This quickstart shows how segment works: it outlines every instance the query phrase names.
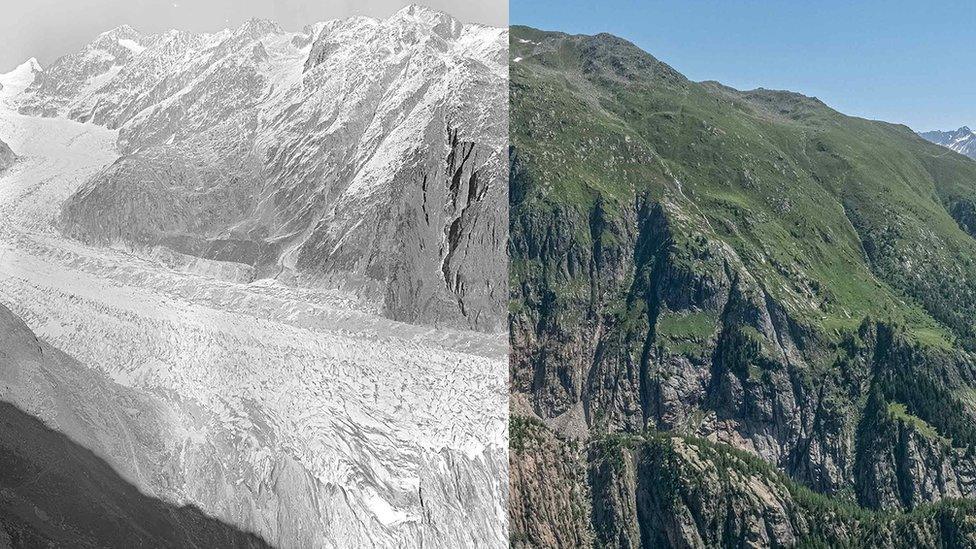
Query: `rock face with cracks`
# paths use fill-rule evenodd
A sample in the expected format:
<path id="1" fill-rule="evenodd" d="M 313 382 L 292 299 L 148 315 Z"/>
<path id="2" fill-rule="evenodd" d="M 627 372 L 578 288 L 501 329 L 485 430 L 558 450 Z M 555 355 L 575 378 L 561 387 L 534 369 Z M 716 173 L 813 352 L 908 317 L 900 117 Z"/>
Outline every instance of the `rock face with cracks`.
<path id="1" fill-rule="evenodd" d="M 0 140 L 0 171 L 6 170 L 8 168 L 13 165 L 17 158 L 16 156 L 6 143 Z"/>
<path id="2" fill-rule="evenodd" d="M 60 223 L 67 235 L 93 243 L 155 248 L 246 266 L 254 279 L 271 277 L 294 284 L 351 289 L 384 315 L 403 321 L 491 331 L 503 330 L 508 287 L 504 251 L 507 222 L 507 30 L 461 23 L 440 12 L 411 5 L 384 21 L 360 18 L 317 24 L 297 33 L 286 32 L 270 21 L 253 20 L 233 31 L 199 35 L 177 31 L 146 36 L 125 25 L 106 33 L 77 53 L 62 58 L 40 74 L 25 94 L 19 111 L 30 115 L 59 116 L 118 129 L 121 158 L 96 175 L 65 204 Z"/>

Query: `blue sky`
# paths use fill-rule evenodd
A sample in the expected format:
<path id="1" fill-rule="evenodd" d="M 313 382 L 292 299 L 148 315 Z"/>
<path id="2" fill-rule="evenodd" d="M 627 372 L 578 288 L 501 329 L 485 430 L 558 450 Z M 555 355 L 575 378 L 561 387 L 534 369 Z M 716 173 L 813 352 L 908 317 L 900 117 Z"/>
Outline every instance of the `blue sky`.
<path id="1" fill-rule="evenodd" d="M 916 130 L 953 129 L 966 124 L 976 129 L 976 2 L 876 1 L 742 1 L 510 0 L 510 22 L 551 30 L 590 34 L 608 32 L 626 38 L 694 80 L 716 80 L 739 89 L 765 88 L 786 89 L 815 96 L 844 113 L 905 124 Z"/>

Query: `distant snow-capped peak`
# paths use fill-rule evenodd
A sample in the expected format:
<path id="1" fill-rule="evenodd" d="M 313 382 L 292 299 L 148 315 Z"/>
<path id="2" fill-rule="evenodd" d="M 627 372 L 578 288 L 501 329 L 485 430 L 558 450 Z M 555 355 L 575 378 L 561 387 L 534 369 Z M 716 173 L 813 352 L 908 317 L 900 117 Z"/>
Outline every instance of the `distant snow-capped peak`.
<path id="1" fill-rule="evenodd" d="M 32 57 L 17 67 L 16 71 L 21 71 L 33 73 L 41 72 L 43 70 L 40 64 L 35 57 Z"/>
<path id="2" fill-rule="evenodd" d="M 35 76 L 43 70 L 36 58 L 32 57 L 10 72 L 0 75 L 0 88 L 4 95 L 11 96 L 18 94 L 28 87 L 34 80 Z"/>
<path id="3" fill-rule="evenodd" d="M 25 78 L 29 78 L 43 70 L 40 64 L 34 56 L 19 65 L 14 69 L 4 74 L 0 75 L 0 79 L 7 80 L 18 77 Z"/>
<path id="4" fill-rule="evenodd" d="M 936 144 L 944 146 L 950 149 L 970 157 L 976 159 L 976 132 L 974 132 L 967 126 L 963 126 L 958 129 L 951 131 L 942 131 L 936 130 L 918 134 L 925 139 Z"/>

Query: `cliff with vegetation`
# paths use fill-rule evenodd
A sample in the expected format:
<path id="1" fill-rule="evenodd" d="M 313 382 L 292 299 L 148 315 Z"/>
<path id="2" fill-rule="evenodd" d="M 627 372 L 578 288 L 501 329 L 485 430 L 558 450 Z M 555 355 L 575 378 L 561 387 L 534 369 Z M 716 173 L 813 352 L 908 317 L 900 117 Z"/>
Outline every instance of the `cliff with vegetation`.
<path id="1" fill-rule="evenodd" d="M 511 35 L 511 213 L 512 543 L 520 547 L 618 546 L 622 547 L 815 545 L 888 546 L 976 543 L 971 497 L 976 495 L 976 323 L 976 240 L 969 221 L 976 199 L 976 162 L 921 139 L 907 127 L 845 116 L 813 98 L 774 90 L 738 91 L 713 82 L 695 83 L 628 42 L 609 35 L 571 36 L 514 26 Z"/>

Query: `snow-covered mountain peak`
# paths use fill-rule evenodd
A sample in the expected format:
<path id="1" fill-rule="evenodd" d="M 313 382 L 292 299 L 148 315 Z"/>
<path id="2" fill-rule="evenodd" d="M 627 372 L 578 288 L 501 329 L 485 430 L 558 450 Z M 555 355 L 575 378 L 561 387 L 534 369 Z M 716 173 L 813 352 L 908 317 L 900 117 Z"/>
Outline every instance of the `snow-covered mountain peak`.
<path id="1" fill-rule="evenodd" d="M 403 7 L 387 20 L 393 24 L 402 23 L 410 23 L 422 25 L 434 29 L 438 29 L 448 31 L 453 31 L 460 28 L 461 23 L 446 13 L 424 6 L 416 4 L 413 4 Z"/>
<path id="2" fill-rule="evenodd" d="M 427 34 L 437 36 L 444 40 L 451 41 L 457 39 L 465 25 L 446 13 L 424 6 L 414 4 L 406 6 L 395 13 L 383 23 L 389 27 L 398 28 L 402 31 L 413 31 L 422 36 Z"/>
<path id="3" fill-rule="evenodd" d="M 15 71 L 21 70 L 28 71 L 32 73 L 40 72 L 43 70 L 40 64 L 35 57 L 32 57 L 17 67 Z"/>
<path id="4" fill-rule="evenodd" d="M 136 38 L 141 34 L 128 24 L 123 24 L 99 34 L 99 38 L 121 39 L 130 38 Z"/>
<path id="5" fill-rule="evenodd" d="M 25 89 L 32 84 L 37 74 L 42 72 L 42 68 L 39 62 L 33 57 L 32 57 L 11 71 L 4 74 L 0 74 L 0 92 L 5 97 L 13 97 L 19 94 Z"/>
<path id="6" fill-rule="evenodd" d="M 370 32 L 370 29 L 378 28 L 381 24 L 381 20 L 366 16 L 355 16 L 344 19 L 336 19 L 315 23 L 309 26 L 311 33 L 311 38 L 316 39 L 322 36 L 329 36 L 335 34 L 347 34 L 355 32 L 365 31 Z"/>
<path id="7" fill-rule="evenodd" d="M 417 20 L 423 20 L 433 24 L 437 24 L 445 18 L 453 19 L 451 16 L 441 11 L 419 4 L 408 4 L 397 11 L 391 18 L 395 20 L 411 18 Z"/>
<path id="8" fill-rule="evenodd" d="M 942 131 L 936 130 L 918 134 L 925 139 L 936 144 L 944 146 L 950 149 L 970 157 L 976 159 L 976 132 L 974 132 L 967 126 L 962 126 L 956 130 L 948 131 Z"/>
<path id="9" fill-rule="evenodd" d="M 16 79 L 34 79 L 32 77 L 43 70 L 40 64 L 35 57 L 31 57 L 12 70 L 6 73 L 0 75 L 0 82 Z"/>
<path id="10" fill-rule="evenodd" d="M 120 50 L 117 48 L 120 46 L 129 50 L 135 53 L 139 53 L 144 47 L 146 41 L 151 38 L 140 33 L 128 25 L 122 25 L 111 30 L 101 34 L 89 45 L 88 50 L 102 50 L 113 54 Z"/>
<path id="11" fill-rule="evenodd" d="M 504 273 L 461 265 L 463 255 L 451 255 L 465 229 L 451 229 L 455 214 L 505 188 L 507 130 L 507 29 L 465 24 L 431 8 L 412 5 L 381 21 L 360 16 L 311 26 L 310 34 L 284 32 L 275 22 L 253 19 L 235 30 L 208 34 L 176 32 L 143 36 L 122 27 L 52 64 L 18 99 L 22 114 L 65 117 L 119 130 L 118 150 L 127 157 L 117 168 L 129 177 L 160 162 L 189 181 L 198 179 L 241 198 L 229 203 L 215 190 L 207 196 L 223 204 L 206 212 L 220 212 L 212 219 L 177 217 L 192 211 L 181 207 L 161 220 L 169 243 L 184 252 L 200 253 L 204 246 L 226 248 L 236 261 L 268 268 L 276 264 L 306 277 L 328 270 L 351 280 L 366 276 L 372 284 L 408 280 L 385 261 L 403 261 L 389 246 L 404 235 L 374 234 L 383 225 L 362 223 L 371 214 L 375 220 L 399 211 L 390 201 L 416 200 L 413 179 L 419 171 L 438 178 L 450 161 L 478 174 L 470 185 L 448 191 L 451 202 L 421 216 L 430 241 L 409 244 L 423 247 L 424 262 L 424 295 L 410 295 L 410 302 L 385 303 L 381 285 L 370 294 L 395 317 L 409 309 L 414 318 L 438 318 L 463 327 L 498 327 L 500 319 L 487 301 L 500 299 Z M 99 190 L 101 207 L 127 207 L 106 178 Z M 471 282 L 463 286 L 456 271 L 470 268 Z M 375 254 L 367 261 L 360 257 L 363 246 L 373 246 Z M 496 212 L 484 212 L 485 224 L 494 224 Z M 157 195 L 155 213 L 170 196 Z M 206 173 L 190 174 L 194 166 L 208 166 Z M 476 193 L 467 203 L 459 201 L 464 192 Z M 481 151 L 469 157 L 465 147 Z M 149 237 L 141 229 L 137 240 Z M 434 198 L 428 187 L 426 201 Z"/>
<path id="12" fill-rule="evenodd" d="M 236 36 L 246 36 L 250 38 L 255 39 L 272 34 L 283 34 L 284 32 L 276 22 L 266 19 L 252 18 L 243 23 L 234 33 Z"/>

